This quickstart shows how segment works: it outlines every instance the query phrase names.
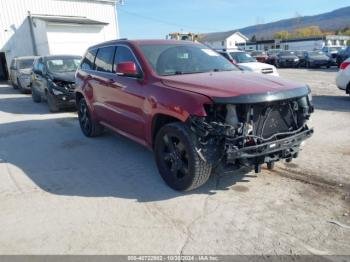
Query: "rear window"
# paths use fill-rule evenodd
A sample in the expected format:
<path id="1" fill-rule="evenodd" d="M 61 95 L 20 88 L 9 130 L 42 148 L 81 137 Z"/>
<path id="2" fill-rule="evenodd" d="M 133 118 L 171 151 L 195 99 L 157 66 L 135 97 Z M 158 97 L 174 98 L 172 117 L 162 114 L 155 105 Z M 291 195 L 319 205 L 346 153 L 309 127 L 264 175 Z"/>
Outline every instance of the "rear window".
<path id="1" fill-rule="evenodd" d="M 83 60 L 82 59 L 81 68 L 84 70 L 93 70 L 94 68 L 95 57 L 97 52 L 97 49 L 93 49 L 95 50 L 89 50 Z"/>
<path id="2" fill-rule="evenodd" d="M 97 55 L 95 61 L 95 69 L 98 71 L 105 72 L 109 72 L 109 73 L 113 72 L 113 62 L 115 50 L 115 48 L 114 46 L 110 46 L 108 47 L 103 47 L 98 50 Z"/>

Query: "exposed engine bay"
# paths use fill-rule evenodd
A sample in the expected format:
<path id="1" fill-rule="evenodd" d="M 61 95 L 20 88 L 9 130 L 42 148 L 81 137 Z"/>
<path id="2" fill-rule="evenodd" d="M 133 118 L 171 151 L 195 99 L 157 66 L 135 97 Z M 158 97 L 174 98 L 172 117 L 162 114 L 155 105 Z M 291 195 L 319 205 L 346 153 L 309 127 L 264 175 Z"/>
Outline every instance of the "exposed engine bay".
<path id="1" fill-rule="evenodd" d="M 307 122 L 313 110 L 309 95 L 304 97 L 272 102 L 267 102 L 251 104 L 216 104 L 206 105 L 207 117 L 191 117 L 189 123 L 192 130 L 198 137 L 198 145 L 197 152 L 201 158 L 205 161 L 215 165 L 222 163 L 230 165 L 238 168 L 241 166 L 254 166 L 256 172 L 260 172 L 261 165 L 267 163 L 269 168 L 272 168 L 274 163 L 281 159 L 286 159 L 287 162 L 297 157 L 301 143 L 313 134 L 313 129 L 308 129 Z"/>

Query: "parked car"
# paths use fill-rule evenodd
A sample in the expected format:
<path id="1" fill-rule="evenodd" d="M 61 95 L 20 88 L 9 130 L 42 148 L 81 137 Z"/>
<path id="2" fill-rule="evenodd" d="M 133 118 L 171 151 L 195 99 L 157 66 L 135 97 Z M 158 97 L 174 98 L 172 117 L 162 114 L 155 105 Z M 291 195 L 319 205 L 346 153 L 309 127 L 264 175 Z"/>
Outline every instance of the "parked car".
<path id="1" fill-rule="evenodd" d="M 279 75 L 275 66 L 266 64 L 264 63 L 257 62 L 257 60 L 245 52 L 241 51 L 217 51 L 225 57 L 229 56 L 231 57 L 230 61 L 233 60 L 235 64 L 237 64 L 242 70 L 271 75 L 278 76 L 280 76 Z"/>
<path id="2" fill-rule="evenodd" d="M 345 90 L 346 94 L 350 94 L 350 58 L 349 58 L 343 62 L 340 66 L 340 69 L 337 75 L 336 80 L 337 87 L 342 90 Z"/>
<path id="3" fill-rule="evenodd" d="M 277 54 L 284 50 L 281 49 L 271 49 L 267 51 L 268 58 L 266 62 L 267 63 L 272 65 L 276 65 L 277 56 Z"/>
<path id="4" fill-rule="evenodd" d="M 57 112 L 63 108 L 75 106 L 74 87 L 75 89 L 75 73 L 81 60 L 81 56 L 61 55 L 54 56 L 45 56 L 35 59 L 32 74 L 32 95 L 33 101 L 38 103 L 43 100 L 47 101 L 50 112 Z"/>
<path id="5" fill-rule="evenodd" d="M 276 67 L 294 67 L 292 68 L 298 67 L 300 60 L 294 51 L 283 51 L 279 53 L 278 53 L 276 57 Z"/>
<path id="6" fill-rule="evenodd" d="M 350 46 L 346 47 L 348 48 L 342 50 L 338 52 L 338 54 L 336 58 L 336 64 L 339 66 L 346 60 L 349 58 L 350 58 Z"/>
<path id="7" fill-rule="evenodd" d="M 11 63 L 10 70 L 10 79 L 12 83 L 13 88 L 16 89 L 20 89 L 21 92 L 29 92 L 31 89 L 31 71 L 33 67 L 33 64 L 35 57 L 29 56 L 25 57 L 18 57 L 13 59 Z"/>
<path id="8" fill-rule="evenodd" d="M 326 46 L 321 49 L 322 53 L 323 52 L 328 56 L 330 57 L 332 61 L 332 65 L 337 65 L 337 59 L 338 53 L 344 49 L 344 47 L 342 46 Z"/>
<path id="9" fill-rule="evenodd" d="M 264 63 L 266 63 L 268 59 L 268 56 L 266 52 L 264 51 L 253 51 L 249 54 L 259 62 Z"/>
<path id="10" fill-rule="evenodd" d="M 331 58 L 321 51 L 309 51 L 304 53 L 303 65 L 308 68 L 318 68 L 324 66 L 328 68 L 332 65 L 332 61 Z"/>
<path id="11" fill-rule="evenodd" d="M 182 191 L 194 189 L 204 184 L 208 179 L 214 167 L 222 165 L 235 169 L 245 166 L 255 167 L 255 171 L 259 173 L 262 164 L 267 163 L 270 169 L 276 161 L 284 159 L 289 161 L 298 156 L 300 144 L 312 134 L 313 130 L 308 128 L 307 122 L 313 110 L 310 94 L 310 90 L 307 86 L 278 78 L 242 71 L 216 52 L 201 44 L 187 41 L 161 40 L 117 40 L 100 44 L 89 48 L 76 75 L 76 99 L 79 122 L 83 133 L 88 137 L 102 135 L 105 126 L 153 150 L 160 175 L 171 188 Z"/>
<path id="12" fill-rule="evenodd" d="M 293 51 L 298 58 L 299 58 L 299 62 L 298 66 L 305 66 L 306 62 L 305 64 L 305 53 L 308 51 L 297 50 L 295 51 Z"/>
<path id="13" fill-rule="evenodd" d="M 330 57 L 335 58 L 338 52 L 342 49 L 344 48 L 341 46 L 326 46 L 321 49 L 322 53 L 323 52 Z"/>

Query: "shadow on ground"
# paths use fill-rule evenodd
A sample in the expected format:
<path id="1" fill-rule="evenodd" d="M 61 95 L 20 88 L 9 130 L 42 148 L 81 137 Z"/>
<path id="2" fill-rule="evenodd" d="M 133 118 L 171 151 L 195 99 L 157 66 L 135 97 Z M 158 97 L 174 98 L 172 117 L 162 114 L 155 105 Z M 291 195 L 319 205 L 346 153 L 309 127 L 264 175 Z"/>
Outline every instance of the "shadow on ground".
<path id="1" fill-rule="evenodd" d="M 313 96 L 313 103 L 316 109 L 323 110 L 331 111 L 346 112 L 350 112 L 350 96 L 344 94 L 344 96 L 332 96 L 326 95 L 322 96 L 316 95 L 318 96 Z"/>
<path id="2" fill-rule="evenodd" d="M 14 89 L 10 86 L 2 85 L 0 83 L 0 96 L 3 95 L 3 98 L 0 97 L 0 111 L 7 113 L 16 114 L 48 114 L 49 112 L 47 104 L 44 100 L 40 103 L 35 103 L 33 102 L 31 94 L 24 94 L 19 91 Z M 74 108 L 67 108 L 59 112 L 73 112 L 77 110 Z"/>
<path id="3" fill-rule="evenodd" d="M 141 146 L 121 136 L 108 132 L 102 137 L 91 139 L 82 136 L 76 117 L 66 118 L 16 122 L 0 124 L 0 162 L 6 163 L 11 174 L 24 191 L 28 188 L 33 188 L 31 181 L 44 191 L 59 195 L 87 197 L 113 197 L 135 199 L 140 202 L 157 201 L 193 194 L 214 194 L 218 191 L 227 190 L 238 182 L 249 182 L 248 170 L 212 176 L 206 185 L 196 190 L 186 193 L 181 193 L 171 190 L 163 181 L 159 175 L 156 167 L 152 152 Z M 25 177 L 30 178 L 29 182 Z"/>

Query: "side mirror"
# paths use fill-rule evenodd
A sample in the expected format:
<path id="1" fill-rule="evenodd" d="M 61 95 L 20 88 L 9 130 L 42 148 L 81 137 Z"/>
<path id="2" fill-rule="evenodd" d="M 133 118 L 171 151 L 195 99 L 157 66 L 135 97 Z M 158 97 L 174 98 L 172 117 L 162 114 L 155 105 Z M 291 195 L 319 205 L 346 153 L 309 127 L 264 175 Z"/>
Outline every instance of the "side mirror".
<path id="1" fill-rule="evenodd" d="M 38 75 L 43 75 L 43 72 L 42 71 L 37 69 L 33 69 L 33 72 Z"/>
<path id="2" fill-rule="evenodd" d="M 135 63 L 130 61 L 126 61 L 128 62 L 124 62 L 117 64 L 117 68 L 116 71 L 117 75 L 121 76 L 138 77 L 139 77 L 139 72 L 138 74 L 137 68 Z"/>

